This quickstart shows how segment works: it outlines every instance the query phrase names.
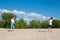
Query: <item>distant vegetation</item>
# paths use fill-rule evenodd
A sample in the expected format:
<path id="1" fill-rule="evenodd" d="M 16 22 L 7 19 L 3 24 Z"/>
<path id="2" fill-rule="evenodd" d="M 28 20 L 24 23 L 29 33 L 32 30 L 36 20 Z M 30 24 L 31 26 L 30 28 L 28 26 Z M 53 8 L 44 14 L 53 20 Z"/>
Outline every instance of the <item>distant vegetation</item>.
<path id="1" fill-rule="evenodd" d="M 17 29 L 24 28 L 47 28 L 48 27 L 48 23 L 47 20 L 46 20 L 42 22 L 38 20 L 39 21 L 33 20 L 27 25 L 27 23 L 22 19 L 21 19 L 18 21 L 16 20 L 15 28 L 19 28 Z M 2 12 L 1 18 L 2 16 L 2 20 L 0 20 L 0 28 L 10 28 L 10 21 L 12 17 L 16 17 L 16 15 L 12 13 L 8 13 L 4 12 L 3 14 Z M 55 19 L 54 21 L 53 19 L 53 28 L 60 28 L 60 20 Z"/>

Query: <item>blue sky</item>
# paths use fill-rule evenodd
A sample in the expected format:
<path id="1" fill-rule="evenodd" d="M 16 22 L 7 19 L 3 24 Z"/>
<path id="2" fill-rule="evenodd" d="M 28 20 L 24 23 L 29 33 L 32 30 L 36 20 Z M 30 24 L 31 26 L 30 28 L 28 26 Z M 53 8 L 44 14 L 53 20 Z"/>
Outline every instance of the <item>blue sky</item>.
<path id="1" fill-rule="evenodd" d="M 28 13 L 34 12 L 32 13 L 34 13 L 43 15 L 47 17 L 51 17 L 51 16 L 55 18 L 58 18 L 59 20 L 60 16 L 60 0 L 0 0 L 0 9 L 4 9 L 12 11 L 14 10 L 21 11 Z M 18 16 L 18 15 L 17 14 L 17 16 Z"/>

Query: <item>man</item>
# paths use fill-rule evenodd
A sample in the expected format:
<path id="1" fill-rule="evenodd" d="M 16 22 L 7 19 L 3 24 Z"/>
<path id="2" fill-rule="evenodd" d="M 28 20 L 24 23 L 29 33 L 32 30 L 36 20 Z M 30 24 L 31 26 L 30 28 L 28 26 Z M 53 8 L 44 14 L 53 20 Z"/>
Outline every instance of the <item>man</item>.
<path id="1" fill-rule="evenodd" d="M 14 31 L 14 26 L 15 22 L 15 18 L 14 16 L 11 20 L 11 24 L 10 31 Z"/>
<path id="2" fill-rule="evenodd" d="M 51 31 L 52 33 L 52 28 L 51 30 L 52 26 L 53 17 L 51 17 L 48 21 L 48 31 Z"/>

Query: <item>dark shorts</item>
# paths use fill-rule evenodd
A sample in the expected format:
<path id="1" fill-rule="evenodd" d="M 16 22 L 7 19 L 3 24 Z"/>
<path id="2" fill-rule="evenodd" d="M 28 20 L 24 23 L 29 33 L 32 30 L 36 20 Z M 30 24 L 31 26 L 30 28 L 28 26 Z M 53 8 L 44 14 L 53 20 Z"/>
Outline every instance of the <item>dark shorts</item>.
<path id="1" fill-rule="evenodd" d="M 52 25 L 48 25 L 48 28 L 52 28 Z"/>

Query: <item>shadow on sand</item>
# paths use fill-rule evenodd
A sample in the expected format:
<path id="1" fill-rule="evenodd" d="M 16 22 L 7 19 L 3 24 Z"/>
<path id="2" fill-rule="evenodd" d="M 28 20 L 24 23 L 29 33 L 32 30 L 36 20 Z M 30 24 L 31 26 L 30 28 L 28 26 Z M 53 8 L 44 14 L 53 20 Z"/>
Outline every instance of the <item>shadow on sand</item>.
<path id="1" fill-rule="evenodd" d="M 38 32 L 47 32 L 49 31 L 43 30 L 38 30 Z"/>

